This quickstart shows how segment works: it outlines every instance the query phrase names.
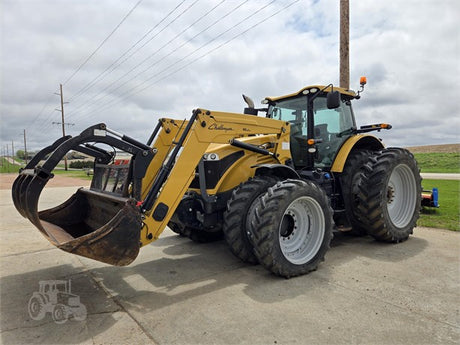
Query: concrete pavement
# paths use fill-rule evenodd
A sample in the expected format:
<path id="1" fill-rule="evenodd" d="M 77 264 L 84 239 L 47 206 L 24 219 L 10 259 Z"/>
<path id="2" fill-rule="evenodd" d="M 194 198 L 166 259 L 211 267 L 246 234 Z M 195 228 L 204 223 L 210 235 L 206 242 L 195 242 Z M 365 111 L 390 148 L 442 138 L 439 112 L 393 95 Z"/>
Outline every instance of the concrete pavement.
<path id="1" fill-rule="evenodd" d="M 1 298 L 0 341 L 4 344 L 285 344 L 456 344 L 460 341 L 459 290 L 460 286 L 459 265 L 460 233 L 436 229 L 416 228 L 414 236 L 397 246 L 379 243 L 367 237 L 357 238 L 337 234 L 324 261 L 316 272 L 288 280 L 275 277 L 261 267 L 243 264 L 230 253 L 224 242 L 209 244 L 196 244 L 167 230 L 159 240 L 143 249 L 134 263 L 127 267 L 113 267 L 63 252 L 50 245 L 31 224 L 15 211 L 8 190 L 0 190 L 0 212 Z M 63 324 L 56 324 L 48 313 L 42 320 L 32 320 L 27 309 L 28 300 L 37 289 L 40 280 L 71 279 L 73 293 L 78 295 L 89 312 L 85 321 L 70 320 Z M 40 207 L 48 207 L 72 194 L 76 187 L 46 188 Z"/>
<path id="2" fill-rule="evenodd" d="M 460 174 L 458 173 L 421 173 L 422 178 L 425 179 L 448 180 L 460 180 Z"/>

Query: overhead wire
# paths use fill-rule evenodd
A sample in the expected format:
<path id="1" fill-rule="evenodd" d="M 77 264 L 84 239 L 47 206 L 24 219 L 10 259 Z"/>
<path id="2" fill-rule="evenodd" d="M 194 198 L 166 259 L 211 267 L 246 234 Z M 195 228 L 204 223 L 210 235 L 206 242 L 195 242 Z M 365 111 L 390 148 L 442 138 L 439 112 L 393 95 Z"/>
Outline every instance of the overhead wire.
<path id="1" fill-rule="evenodd" d="M 219 38 L 244 22 L 277 0 L 272 1 L 244 19 L 218 35 L 190 53 L 186 55 L 177 61 L 151 76 L 139 84 L 132 88 L 127 90 L 127 93 L 122 97 L 115 100 L 111 100 L 101 105 L 100 111 L 103 111 L 112 107 L 122 102 L 128 98 L 149 88 L 161 81 L 175 74 L 200 60 L 201 59 L 226 45 L 235 39 L 243 35 L 254 28 L 300 1 L 301 0 L 295 0 L 268 16 L 222 43 L 203 54 L 189 61 L 185 64 L 170 72 L 162 76 L 159 75 L 169 70 Z M 145 34 L 144 37 L 139 40 L 126 52 L 103 72 L 96 77 L 93 81 L 96 79 L 124 57 L 129 51 L 145 38 Z M 180 48 L 175 48 L 174 50 L 155 63 L 148 66 L 150 68 L 162 61 Z M 81 116 L 77 116 L 80 120 L 88 117 L 92 113 L 90 112 Z M 48 104 L 42 108 L 39 114 L 42 114 Z M 38 119 L 39 115 L 35 117 L 34 122 Z M 50 117 L 54 111 L 54 110 L 47 116 Z M 175 40 L 177 38 L 173 38 L 169 43 Z M 134 8 L 142 1 L 140 0 Z M 155 79 L 153 82 L 149 83 L 152 79 Z M 192 39 L 198 36 L 195 34 Z M 187 30 L 183 30 L 181 33 L 185 32 Z M 121 85 L 127 85 L 126 82 Z M 79 112 L 73 112 L 78 115 Z M 71 76 L 73 77 L 78 71 Z M 121 86 L 120 86 L 115 89 L 119 89 Z M 243 3 L 244 5 L 248 0 Z M 200 33 L 204 32 L 203 29 Z M 184 2 L 184 0 L 178 6 Z M 68 79 L 67 82 L 72 78 Z M 154 78 L 159 77 L 158 79 Z"/>
<path id="2" fill-rule="evenodd" d="M 52 102 L 52 98 L 50 97 L 43 107 L 41 109 L 34 117 L 32 121 L 30 121 L 27 127 L 29 128 L 33 127 L 38 119 L 43 113 L 46 107 L 47 108 Z"/>
<path id="3" fill-rule="evenodd" d="M 126 59 L 122 62 L 124 62 L 131 56 L 142 48 L 148 43 L 156 37 L 162 32 L 167 29 L 170 25 L 177 21 L 180 17 L 190 10 L 199 0 L 196 0 L 192 3 L 180 13 L 165 26 L 158 32 L 140 47 L 132 54 Z M 91 97 L 86 103 L 90 102 L 92 100 L 102 93 L 113 84 L 113 83 L 108 86 L 107 86 L 96 94 Z M 85 102 L 79 106 L 72 110 L 75 111 L 79 109 L 84 106 L 85 106 Z M 69 113 L 69 116 L 73 114 Z"/>
<path id="4" fill-rule="evenodd" d="M 250 0 L 246 0 L 238 5 L 222 16 L 217 19 L 212 23 L 174 49 L 170 52 L 158 60 L 151 64 L 145 69 L 140 72 L 114 89 L 110 90 L 110 92 L 114 92 L 131 81 L 135 79 L 164 60 L 178 50 L 194 39 L 202 34 L 215 25 L 220 22 L 238 9 Z M 193 52 L 190 54 L 192 54 L 205 46 L 209 44 L 229 31 L 242 23 L 249 18 L 255 15 L 265 8 L 277 0 L 272 0 L 271 2 L 263 6 L 253 13 L 220 34 L 206 43 L 201 46 Z M 87 104 L 85 108 L 78 112 L 81 112 L 101 101 L 103 99 L 109 96 L 109 94 L 105 94 L 105 95 L 95 100 L 91 103 Z M 105 88 L 99 92 L 96 96 L 101 94 L 108 88 Z M 83 107 L 79 107 L 74 110 L 73 115 L 77 111 Z M 91 100 L 95 98 L 96 97 L 92 97 Z"/>
<path id="5" fill-rule="evenodd" d="M 264 19 L 250 26 L 250 27 L 236 35 L 219 45 L 184 65 L 170 73 L 162 77 L 154 82 L 150 84 L 138 91 L 133 94 L 139 93 L 143 91 L 161 81 L 174 74 L 196 62 L 201 59 L 217 50 L 226 45 L 235 39 L 243 35 L 254 28 L 268 20 L 301 0 L 295 0 L 288 4 Z"/>
<path id="6" fill-rule="evenodd" d="M 67 78 L 63 84 L 65 84 L 70 81 L 97 52 L 118 29 L 122 24 L 140 4 L 144 0 L 139 0 L 128 12 L 112 31 L 99 45 L 71 75 Z M 50 96 L 49 100 L 35 116 L 26 128 L 33 128 L 38 120 L 42 115 L 46 108 L 53 103 Z M 54 112 L 54 108 L 53 111 L 49 113 L 45 120 L 41 122 L 41 127 L 43 127 L 43 124 L 51 118 L 51 114 Z"/>
<path id="7" fill-rule="evenodd" d="M 219 45 L 182 66 L 168 74 L 149 84 L 145 87 L 136 91 L 140 86 L 145 84 L 150 80 L 158 76 L 162 73 L 181 62 L 192 55 L 205 46 L 219 38 L 234 28 L 240 25 L 245 21 L 276 1 L 274 0 L 269 3 L 250 15 L 246 17 L 242 20 L 212 39 L 193 51 L 174 63 L 170 65 L 161 71 L 153 75 L 135 87 L 127 91 L 129 93 L 115 101 L 109 101 L 102 105 L 99 111 L 103 111 L 111 107 L 120 103 L 126 99 L 136 94 L 145 90 L 168 77 L 180 71 L 201 59 L 224 46 L 230 42 L 246 33 L 264 22 L 290 7 L 301 0 L 297 0 L 293 1 L 258 22 Z M 82 116 L 81 119 L 88 117 L 90 113 L 89 114 Z"/>
<path id="8" fill-rule="evenodd" d="M 63 85 L 67 84 L 81 69 L 82 67 L 88 63 L 88 62 L 100 49 L 110 38 L 118 29 L 123 23 L 139 5 L 143 0 L 139 0 L 129 11 L 110 33 L 99 45 L 85 60 L 82 64 L 80 64 L 76 70 L 63 82 Z"/>
<path id="9" fill-rule="evenodd" d="M 189 29 L 202 20 L 212 12 L 227 0 L 222 0 L 222 1 L 209 10 L 203 15 L 201 16 L 191 24 L 184 29 L 180 32 L 174 37 L 160 47 L 151 54 L 145 58 L 140 62 L 123 74 L 123 75 L 106 86 L 89 100 L 90 101 L 98 96 L 115 84 L 130 74 L 139 67 L 154 56 L 159 52 L 169 45 L 178 38 Z M 145 71 L 142 71 L 126 82 L 128 82 L 134 79 Z M 117 87 L 111 91 L 116 91 L 119 87 Z M 94 101 L 98 101 L 105 97 L 102 97 Z M 184 45 L 184 44 L 174 50 L 175 51 Z M 197 33 L 192 39 L 198 35 Z M 190 38 L 187 42 L 191 40 Z M 240 7 L 240 5 L 236 7 Z M 76 108 L 74 111 L 78 109 Z"/>
<path id="10" fill-rule="evenodd" d="M 175 6 L 171 11 L 152 27 L 139 39 L 130 47 L 119 57 L 94 78 L 74 94 L 70 97 L 70 101 L 73 101 L 90 90 L 96 83 L 102 80 L 109 74 L 116 69 L 130 58 L 133 54 L 118 64 L 117 63 L 124 57 L 150 34 L 154 30 L 179 8 L 186 0 L 183 0 Z M 140 49 L 144 47 L 145 44 L 140 47 Z M 135 51 L 135 53 L 140 50 L 139 49 Z M 105 72 L 109 71 L 109 73 Z"/>
<path id="11" fill-rule="evenodd" d="M 37 131 L 42 132 L 46 129 L 51 127 L 52 125 L 52 115 L 56 113 L 56 109 L 53 108 L 48 114 L 44 120 L 38 125 L 37 130 Z"/>

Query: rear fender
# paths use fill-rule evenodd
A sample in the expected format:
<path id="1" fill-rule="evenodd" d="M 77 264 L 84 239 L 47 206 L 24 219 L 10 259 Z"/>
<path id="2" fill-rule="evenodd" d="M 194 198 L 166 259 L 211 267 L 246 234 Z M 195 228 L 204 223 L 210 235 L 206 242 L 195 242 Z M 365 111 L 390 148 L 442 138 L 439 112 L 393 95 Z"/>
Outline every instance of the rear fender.
<path id="1" fill-rule="evenodd" d="M 347 139 L 338 152 L 334 160 L 333 164 L 331 168 L 331 172 L 342 173 L 347 159 L 350 153 L 354 149 L 359 149 L 380 150 L 384 148 L 384 146 L 380 139 L 372 135 L 354 135 Z"/>

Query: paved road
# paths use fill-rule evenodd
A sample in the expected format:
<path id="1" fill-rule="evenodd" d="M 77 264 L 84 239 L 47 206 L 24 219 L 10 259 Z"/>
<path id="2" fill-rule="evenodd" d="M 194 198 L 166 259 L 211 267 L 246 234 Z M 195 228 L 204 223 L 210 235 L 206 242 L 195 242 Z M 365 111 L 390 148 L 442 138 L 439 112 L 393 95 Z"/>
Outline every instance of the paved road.
<path id="1" fill-rule="evenodd" d="M 19 161 L 18 161 L 14 159 L 11 157 L 1 156 L 4 158 L 11 164 L 23 165 L 22 164 L 24 163 Z"/>
<path id="2" fill-rule="evenodd" d="M 419 227 L 409 241 L 396 245 L 381 244 L 367 237 L 357 238 L 337 235 L 329 252 L 317 271 L 308 275 L 287 280 L 275 277 L 260 267 L 243 264 L 230 253 L 224 242 L 200 245 L 166 231 L 160 239 L 142 250 L 136 261 L 128 267 L 112 267 L 65 253 L 53 247 L 24 219 L 13 209 L 9 190 L 0 190 L 0 214 L 1 296 L 0 343 L 8 344 L 275 344 L 459 344 L 460 338 L 459 300 L 460 296 L 459 259 L 460 233 Z M 70 279 L 73 293 L 78 295 L 89 312 L 85 321 L 70 320 L 63 324 L 54 323 L 49 312 L 42 320 L 31 320 L 26 305 L 41 280 Z M 48 207 L 72 193 L 75 187 L 46 188 L 41 207 Z"/>
<path id="3" fill-rule="evenodd" d="M 460 174 L 456 173 L 421 173 L 422 178 L 424 179 L 428 179 L 447 180 L 460 180 Z"/>

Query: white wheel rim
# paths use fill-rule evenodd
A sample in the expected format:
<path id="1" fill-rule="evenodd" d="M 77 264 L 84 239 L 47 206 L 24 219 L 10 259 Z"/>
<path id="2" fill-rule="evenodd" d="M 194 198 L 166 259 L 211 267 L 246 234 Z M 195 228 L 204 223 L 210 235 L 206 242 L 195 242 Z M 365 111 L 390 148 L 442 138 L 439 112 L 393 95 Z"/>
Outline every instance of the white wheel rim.
<path id="1" fill-rule="evenodd" d="M 315 199 L 305 196 L 294 200 L 287 208 L 280 223 L 279 230 L 279 239 L 281 251 L 286 259 L 290 262 L 298 265 L 307 263 L 315 257 L 321 247 L 325 233 L 325 218 L 321 207 Z"/>
<path id="2" fill-rule="evenodd" d="M 394 168 L 389 179 L 386 196 L 387 200 L 387 209 L 391 221 L 397 228 L 403 228 L 409 224 L 413 216 L 416 205 L 417 197 L 417 189 L 415 176 L 410 168 L 407 165 L 401 164 Z"/>

